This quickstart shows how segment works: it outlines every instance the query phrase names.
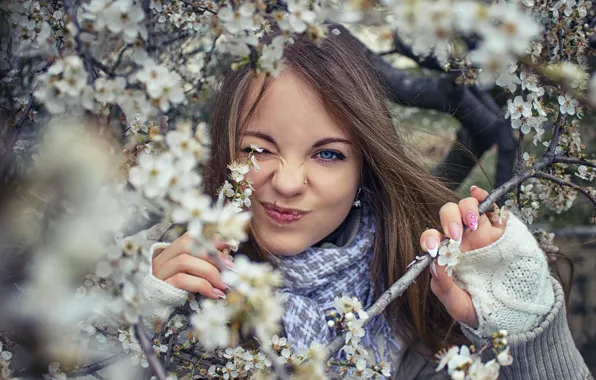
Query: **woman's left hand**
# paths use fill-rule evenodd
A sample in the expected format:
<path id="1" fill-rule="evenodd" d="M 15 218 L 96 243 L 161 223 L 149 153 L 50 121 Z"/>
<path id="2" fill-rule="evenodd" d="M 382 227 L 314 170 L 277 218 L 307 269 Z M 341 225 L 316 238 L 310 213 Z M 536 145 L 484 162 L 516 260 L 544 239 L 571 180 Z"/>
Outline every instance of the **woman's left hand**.
<path id="1" fill-rule="evenodd" d="M 462 254 L 491 244 L 499 239 L 505 231 L 506 223 L 492 222 L 486 214 L 479 215 L 478 204 L 488 196 L 488 192 L 473 185 L 471 191 L 471 197 L 463 199 L 458 203 L 447 203 L 440 209 L 440 220 L 445 235 L 434 229 L 427 230 L 421 235 L 420 243 L 423 250 L 435 253 L 439 250 L 440 243 L 446 236 L 457 241 L 461 240 L 459 248 Z M 433 277 L 431 281 L 431 289 L 443 304 L 451 316 L 457 321 L 474 328 L 478 327 L 478 320 L 472 300 L 468 293 L 456 285 L 452 277 L 447 274 L 445 266 L 439 266 L 434 259 L 430 265 L 430 271 Z M 464 225 L 469 228 L 463 233 Z"/>

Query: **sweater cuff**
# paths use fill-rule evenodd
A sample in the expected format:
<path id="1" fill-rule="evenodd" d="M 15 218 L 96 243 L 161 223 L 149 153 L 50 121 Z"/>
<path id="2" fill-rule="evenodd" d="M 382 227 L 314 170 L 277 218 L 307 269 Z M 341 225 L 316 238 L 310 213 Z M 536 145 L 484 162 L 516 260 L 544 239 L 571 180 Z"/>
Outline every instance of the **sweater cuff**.
<path id="1" fill-rule="evenodd" d="M 554 379 L 579 380 L 592 379 L 589 371 L 576 347 L 567 323 L 564 292 L 561 286 L 555 279 L 551 278 L 555 296 L 555 303 L 540 325 L 528 332 L 513 334 L 507 336 L 513 358 L 513 364 L 508 367 L 502 367 L 500 373 L 500 379 Z M 477 336 L 478 332 L 462 324 L 462 330 L 466 336 L 478 349 L 488 343 L 488 338 Z M 487 350 L 482 357 L 486 361 L 496 358 L 492 350 Z"/>
<path id="2" fill-rule="evenodd" d="M 154 331 L 154 327 L 165 321 L 177 306 L 181 306 L 185 303 L 188 297 L 189 293 L 155 277 L 152 270 L 152 266 L 150 266 L 149 271 L 143 280 L 141 288 L 141 296 L 143 300 L 143 314 L 145 325 L 149 330 Z M 171 244 L 168 243 L 155 243 L 150 248 L 150 255 L 153 259 L 156 249 L 165 248 Z"/>

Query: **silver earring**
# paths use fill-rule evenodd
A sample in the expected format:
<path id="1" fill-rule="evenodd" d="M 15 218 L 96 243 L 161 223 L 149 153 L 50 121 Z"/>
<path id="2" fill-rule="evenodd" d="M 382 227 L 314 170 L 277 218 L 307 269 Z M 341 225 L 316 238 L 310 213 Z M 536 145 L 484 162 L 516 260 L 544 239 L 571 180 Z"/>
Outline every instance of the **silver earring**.
<path id="1" fill-rule="evenodd" d="M 305 186 L 307 184 L 307 180 L 305 177 L 304 182 Z"/>
<path id="2" fill-rule="evenodd" d="M 361 202 L 359 198 L 358 198 L 361 191 L 361 188 L 359 188 L 356 195 L 356 199 L 355 199 L 352 204 L 354 208 L 355 206 L 356 208 L 361 207 Z"/>

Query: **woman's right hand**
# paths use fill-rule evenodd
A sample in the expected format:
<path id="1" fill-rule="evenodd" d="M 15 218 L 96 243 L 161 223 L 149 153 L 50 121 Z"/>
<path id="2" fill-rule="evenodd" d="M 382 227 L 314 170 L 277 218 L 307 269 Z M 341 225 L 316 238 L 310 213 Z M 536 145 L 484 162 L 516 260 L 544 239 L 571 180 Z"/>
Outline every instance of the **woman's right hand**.
<path id="1" fill-rule="evenodd" d="M 224 290 L 227 288 L 226 284 L 222 281 L 221 274 L 216 265 L 216 263 L 206 252 L 200 257 L 193 256 L 190 250 L 191 238 L 189 234 L 185 233 L 164 249 L 155 251 L 152 261 L 152 272 L 155 277 L 170 284 L 175 287 L 193 293 L 198 293 L 207 298 L 225 298 Z M 233 267 L 234 263 L 222 251 L 228 247 L 224 242 L 218 241 L 215 246 L 222 261 L 227 267 Z"/>

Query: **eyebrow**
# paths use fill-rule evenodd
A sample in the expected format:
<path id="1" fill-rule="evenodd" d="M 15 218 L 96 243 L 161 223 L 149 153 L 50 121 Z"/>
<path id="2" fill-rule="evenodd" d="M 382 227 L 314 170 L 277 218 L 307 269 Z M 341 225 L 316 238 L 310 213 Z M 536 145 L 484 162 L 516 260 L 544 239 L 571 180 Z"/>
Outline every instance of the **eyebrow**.
<path id="1" fill-rule="evenodd" d="M 345 143 L 351 145 L 350 141 L 346 139 L 329 137 L 330 138 L 324 138 L 319 140 L 313 145 L 313 149 L 314 148 L 337 142 L 341 143 Z M 248 131 L 243 134 L 250 136 L 253 136 L 264 140 L 272 144 L 277 146 L 277 144 L 273 137 L 267 134 L 261 132 L 253 131 Z"/>

